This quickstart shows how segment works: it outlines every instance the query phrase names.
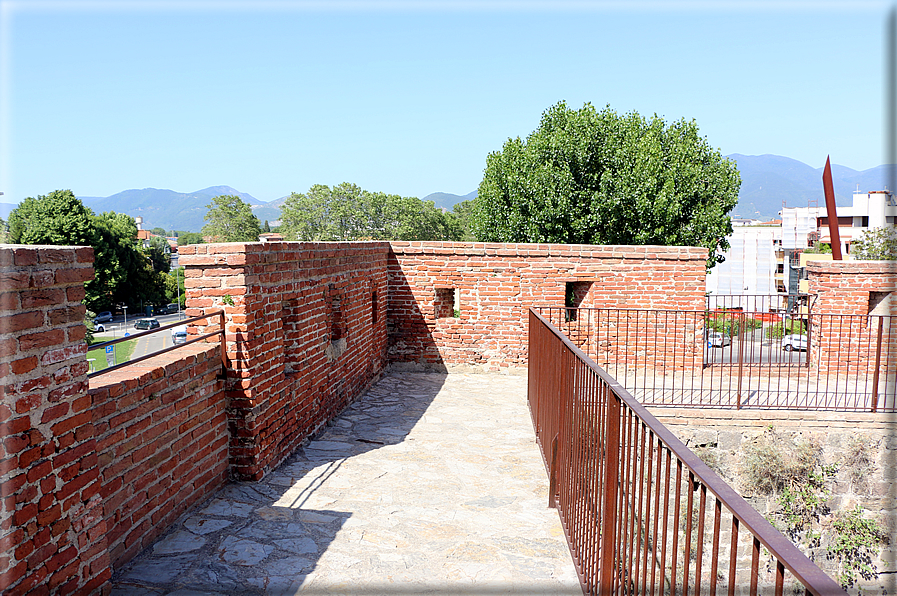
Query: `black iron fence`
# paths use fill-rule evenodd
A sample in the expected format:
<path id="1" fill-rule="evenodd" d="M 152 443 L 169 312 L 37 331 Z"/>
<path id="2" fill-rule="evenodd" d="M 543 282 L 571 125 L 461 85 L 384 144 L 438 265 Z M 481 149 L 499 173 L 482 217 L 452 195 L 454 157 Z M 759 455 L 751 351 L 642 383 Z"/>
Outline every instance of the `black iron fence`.
<path id="1" fill-rule="evenodd" d="M 550 505 L 557 507 L 585 594 L 715 594 L 756 593 L 832 595 L 846 593 L 665 428 L 617 382 L 544 317 L 531 309 L 529 317 L 529 400 L 534 426 L 550 478 Z"/>

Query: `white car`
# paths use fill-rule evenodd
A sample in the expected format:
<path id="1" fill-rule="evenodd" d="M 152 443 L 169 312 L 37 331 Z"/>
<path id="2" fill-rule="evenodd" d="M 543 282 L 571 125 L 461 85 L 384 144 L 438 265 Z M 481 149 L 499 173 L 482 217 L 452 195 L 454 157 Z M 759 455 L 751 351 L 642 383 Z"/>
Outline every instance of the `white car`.
<path id="1" fill-rule="evenodd" d="M 103 333 L 105 332 L 105 328 L 103 324 L 96 323 L 94 327 L 94 333 Z"/>
<path id="2" fill-rule="evenodd" d="M 808 348 L 808 341 L 807 336 L 798 334 L 791 334 L 785 336 L 782 341 L 782 349 L 786 351 L 800 350 L 805 352 Z"/>
<path id="3" fill-rule="evenodd" d="M 708 347 L 723 347 L 731 343 L 729 336 L 721 332 L 710 332 L 707 337 Z"/>

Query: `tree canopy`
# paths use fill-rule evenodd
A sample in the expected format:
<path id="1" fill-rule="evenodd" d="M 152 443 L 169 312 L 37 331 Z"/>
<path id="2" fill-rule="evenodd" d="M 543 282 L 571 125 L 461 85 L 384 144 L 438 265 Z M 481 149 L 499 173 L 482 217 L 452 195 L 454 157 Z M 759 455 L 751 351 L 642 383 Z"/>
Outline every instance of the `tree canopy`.
<path id="1" fill-rule="evenodd" d="M 741 180 L 735 165 L 709 146 L 694 121 L 679 120 L 668 124 L 656 115 L 648 120 L 634 112 L 620 116 L 609 107 L 599 112 L 590 103 L 574 111 L 561 102 L 544 112 L 539 127 L 525 139 L 508 139 L 501 151 L 490 153 L 474 205 L 472 227 L 474 235 L 481 241 L 601 244 L 644 244 L 702 246 L 709 249 L 708 268 L 723 260 L 721 253 L 728 248 L 727 236 L 732 232 L 730 213 L 736 204 Z"/>
<path id="2" fill-rule="evenodd" d="M 458 240 L 461 236 L 461 227 L 456 217 L 436 207 L 432 201 L 423 201 L 414 197 L 402 197 L 398 195 L 367 191 L 354 184 L 344 182 L 332 188 L 325 185 L 314 185 L 304 194 L 291 193 L 282 207 L 280 231 L 287 240 L 318 241 L 379 240 Z"/>
<path id="3" fill-rule="evenodd" d="M 211 203 L 207 206 L 208 212 L 204 218 L 207 223 L 202 227 L 202 233 L 218 242 L 257 242 L 262 229 L 259 220 L 252 212 L 251 206 L 236 195 L 221 195 L 213 198 Z"/>
<path id="4" fill-rule="evenodd" d="M 125 214 L 109 212 L 97 216 L 68 190 L 58 190 L 43 196 L 25 198 L 10 214 L 10 243 L 90 246 L 94 248 L 94 261 L 95 277 L 85 283 L 85 304 L 89 310 L 97 312 L 110 309 L 119 302 L 130 305 L 160 303 L 166 300 L 164 280 L 153 268 L 149 259 L 138 249 L 136 241 L 137 229 L 133 218 Z"/>

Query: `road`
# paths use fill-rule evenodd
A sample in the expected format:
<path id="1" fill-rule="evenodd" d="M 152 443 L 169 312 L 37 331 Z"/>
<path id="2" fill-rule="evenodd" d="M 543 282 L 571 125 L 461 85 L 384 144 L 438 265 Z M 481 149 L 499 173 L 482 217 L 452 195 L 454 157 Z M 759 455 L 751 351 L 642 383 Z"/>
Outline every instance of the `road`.
<path id="1" fill-rule="evenodd" d="M 133 325 L 142 317 L 128 317 L 126 324 L 123 316 L 117 316 L 110 322 L 103 323 L 106 330 L 104 333 L 94 334 L 95 340 L 106 341 L 121 337 L 126 334 L 133 336 L 144 331 L 135 329 Z M 154 353 L 172 345 L 171 332 L 164 332 L 154 333 L 138 340 L 131 359 Z M 183 313 L 179 314 L 152 316 L 163 326 L 173 323 L 186 317 Z"/>
<path id="2" fill-rule="evenodd" d="M 705 363 L 728 363 L 737 364 L 740 356 L 742 362 L 754 364 L 791 364 L 798 365 L 807 362 L 807 351 L 787 351 L 782 349 L 780 339 L 764 339 L 761 328 L 737 337 L 732 338 L 731 344 L 721 347 L 705 347 Z"/>

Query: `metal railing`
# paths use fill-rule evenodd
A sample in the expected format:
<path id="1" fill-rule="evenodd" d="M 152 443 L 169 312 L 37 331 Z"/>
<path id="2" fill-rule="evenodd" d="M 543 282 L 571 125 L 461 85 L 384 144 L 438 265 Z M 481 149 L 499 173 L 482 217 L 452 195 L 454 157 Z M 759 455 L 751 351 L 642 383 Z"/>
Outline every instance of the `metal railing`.
<path id="1" fill-rule="evenodd" d="M 738 495 L 621 386 L 547 320 L 531 308 L 529 316 L 529 363 L 528 396 L 533 422 L 550 478 L 549 503 L 557 508 L 585 594 L 736 594 L 736 586 L 744 586 L 748 594 L 793 592 L 795 587 L 808 595 L 833 595 L 846 593 Z"/>
<path id="2" fill-rule="evenodd" d="M 152 353 L 137 357 L 121 363 L 109 366 L 103 369 L 87 374 L 88 378 L 93 378 L 112 371 L 183 347 L 219 335 L 221 366 L 221 378 L 226 378 L 226 374 L 228 363 L 226 351 L 225 326 L 225 314 L 223 310 L 218 310 L 206 314 L 186 319 L 140 333 L 103 342 L 92 344 L 89 348 L 90 350 L 103 349 L 108 346 L 124 342 L 142 338 L 201 320 L 207 320 L 215 317 L 219 317 L 219 329 L 211 332 L 190 337 L 186 342 L 163 348 Z"/>
<path id="3" fill-rule="evenodd" d="M 814 314 L 782 321 L 781 314 L 743 311 L 695 311 L 535 307 L 586 354 L 606 370 L 643 405 L 897 412 L 897 316 Z"/>

